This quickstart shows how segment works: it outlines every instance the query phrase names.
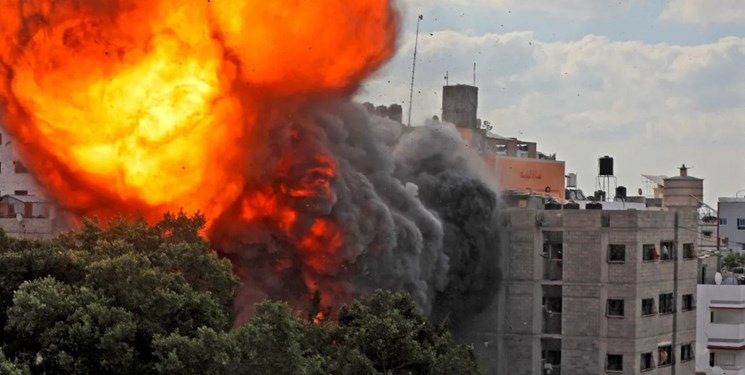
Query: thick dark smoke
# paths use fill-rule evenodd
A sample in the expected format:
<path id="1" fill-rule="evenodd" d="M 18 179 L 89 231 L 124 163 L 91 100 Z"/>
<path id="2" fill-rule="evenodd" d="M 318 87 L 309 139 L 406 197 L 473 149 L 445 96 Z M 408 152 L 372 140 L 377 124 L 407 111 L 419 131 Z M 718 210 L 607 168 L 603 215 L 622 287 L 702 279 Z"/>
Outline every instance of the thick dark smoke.
<path id="1" fill-rule="evenodd" d="M 264 298 L 286 299 L 300 308 L 307 304 L 308 291 L 302 278 L 311 274 L 322 293 L 348 293 L 353 297 L 365 295 L 377 288 L 408 291 L 423 311 L 438 320 L 446 319 L 455 324 L 475 313 L 491 300 L 498 284 L 496 232 L 497 204 L 496 195 L 480 167 L 478 157 L 469 152 L 452 125 L 435 123 L 407 130 L 393 121 L 370 115 L 363 107 L 348 103 L 337 103 L 306 111 L 302 115 L 283 117 L 282 126 L 273 126 L 268 134 L 275 152 L 264 160 L 271 166 L 303 146 L 302 155 L 318 153 L 330 155 L 337 165 L 336 176 L 332 182 L 334 195 L 329 205 L 294 202 L 290 204 L 311 218 L 321 216 L 330 218 L 339 225 L 343 236 L 343 244 L 333 269 L 309 269 L 295 252 L 291 239 L 262 222 L 237 223 L 227 220 L 219 221 L 211 237 L 216 246 L 230 257 L 244 283 L 238 299 L 239 323 L 252 313 L 244 307 Z M 294 143 L 287 135 L 288 131 L 300 138 Z"/>

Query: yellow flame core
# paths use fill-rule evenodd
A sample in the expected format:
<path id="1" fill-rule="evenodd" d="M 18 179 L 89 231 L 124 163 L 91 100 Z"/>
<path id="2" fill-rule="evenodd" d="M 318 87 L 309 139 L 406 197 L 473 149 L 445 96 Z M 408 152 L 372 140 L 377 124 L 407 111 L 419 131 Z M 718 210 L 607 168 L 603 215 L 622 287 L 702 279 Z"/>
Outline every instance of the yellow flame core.
<path id="1" fill-rule="evenodd" d="M 97 203 L 93 191 L 109 198 L 106 204 L 123 205 L 137 201 L 138 210 L 205 210 L 212 219 L 240 196 L 244 185 L 242 166 L 251 148 L 245 143 L 260 108 L 251 108 L 250 98 L 235 88 L 238 83 L 269 96 L 267 102 L 310 92 L 346 91 L 392 54 L 396 19 L 388 0 L 321 0 L 315 1 L 213 0 L 209 3 L 180 0 L 120 0 L 115 2 L 38 0 L 0 2 L 0 58 L 11 74 L 1 75 L 0 95 L 6 99 L 6 125 L 21 141 L 22 152 L 29 160 L 30 167 L 62 203 L 83 210 Z M 74 175 L 74 183 L 63 181 L 70 176 L 57 172 L 60 165 Z"/>

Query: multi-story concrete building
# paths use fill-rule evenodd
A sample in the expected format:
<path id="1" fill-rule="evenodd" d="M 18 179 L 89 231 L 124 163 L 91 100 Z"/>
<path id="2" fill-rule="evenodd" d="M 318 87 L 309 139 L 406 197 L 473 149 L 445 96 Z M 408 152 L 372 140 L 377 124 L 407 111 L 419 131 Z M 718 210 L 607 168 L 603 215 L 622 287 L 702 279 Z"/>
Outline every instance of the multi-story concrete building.
<path id="1" fill-rule="evenodd" d="M 741 197 L 720 197 L 718 201 L 718 209 L 719 219 L 718 236 L 721 241 L 721 246 L 723 250 L 735 251 L 741 253 L 745 253 L 745 198 Z"/>
<path id="2" fill-rule="evenodd" d="M 697 266 L 695 245 L 698 217 L 695 210 L 654 211 L 630 210 L 555 210 L 511 209 L 502 220 L 506 228 L 501 265 L 505 273 L 496 308 L 500 317 L 496 330 L 497 344 L 482 350 L 483 355 L 494 359 L 494 374 L 639 374 L 693 374 L 696 318 L 695 303 Z"/>
<path id="3" fill-rule="evenodd" d="M 697 326 L 696 349 L 696 372 L 704 374 L 717 374 L 716 366 L 720 369 L 718 374 L 739 375 L 745 375 L 745 286 L 739 285 L 699 285 L 697 292 Z"/>
<path id="4" fill-rule="evenodd" d="M 8 234 L 20 237 L 39 238 L 48 238 L 67 227 L 66 219 L 53 203 L 46 198 L 43 190 L 25 166 L 13 145 L 13 140 L 5 131 L 0 128 L 0 227 Z"/>

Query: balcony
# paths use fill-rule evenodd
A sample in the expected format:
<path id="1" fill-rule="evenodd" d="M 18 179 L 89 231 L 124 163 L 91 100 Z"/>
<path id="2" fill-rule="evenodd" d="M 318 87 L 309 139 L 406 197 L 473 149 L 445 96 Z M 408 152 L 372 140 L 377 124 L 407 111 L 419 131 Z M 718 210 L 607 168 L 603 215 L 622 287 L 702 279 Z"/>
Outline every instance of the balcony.
<path id="1" fill-rule="evenodd" d="M 745 349 L 745 324 L 733 324 L 711 323 L 706 328 L 706 334 L 708 337 L 708 344 L 709 348 L 730 349 Z"/>

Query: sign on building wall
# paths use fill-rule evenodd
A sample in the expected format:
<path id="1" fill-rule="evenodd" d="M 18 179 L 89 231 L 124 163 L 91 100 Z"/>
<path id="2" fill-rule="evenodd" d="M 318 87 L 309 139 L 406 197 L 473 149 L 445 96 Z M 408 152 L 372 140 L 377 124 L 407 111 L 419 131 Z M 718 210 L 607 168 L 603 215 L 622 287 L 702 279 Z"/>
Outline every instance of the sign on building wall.
<path id="1" fill-rule="evenodd" d="M 565 196 L 565 163 L 561 161 L 495 156 L 489 156 L 485 158 L 487 163 L 493 169 L 498 179 L 501 190 L 530 191 L 538 193 L 547 194 L 563 203 Z"/>

